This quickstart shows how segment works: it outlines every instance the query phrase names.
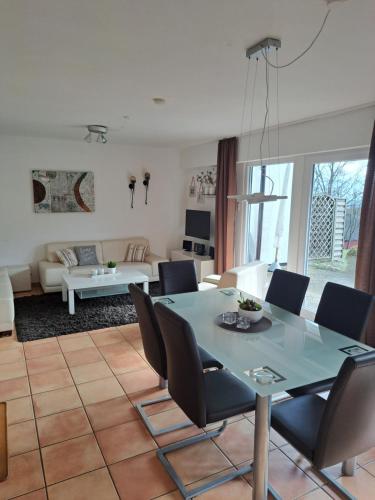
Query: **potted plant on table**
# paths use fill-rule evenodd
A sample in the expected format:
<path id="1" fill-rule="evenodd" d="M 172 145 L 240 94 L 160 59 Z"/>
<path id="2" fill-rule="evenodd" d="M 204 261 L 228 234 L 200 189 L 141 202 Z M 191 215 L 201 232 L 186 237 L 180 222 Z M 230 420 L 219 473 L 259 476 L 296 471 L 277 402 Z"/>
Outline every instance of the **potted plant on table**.
<path id="1" fill-rule="evenodd" d="M 115 274 L 116 272 L 117 263 L 114 261 L 108 261 L 107 266 L 109 273 Z"/>
<path id="2" fill-rule="evenodd" d="M 240 299 L 238 300 L 239 306 L 238 311 L 238 315 L 248 318 L 252 323 L 257 322 L 261 320 L 263 316 L 263 309 L 261 305 L 255 301 L 251 299 L 247 299 L 243 297 L 242 293 L 240 293 Z"/>

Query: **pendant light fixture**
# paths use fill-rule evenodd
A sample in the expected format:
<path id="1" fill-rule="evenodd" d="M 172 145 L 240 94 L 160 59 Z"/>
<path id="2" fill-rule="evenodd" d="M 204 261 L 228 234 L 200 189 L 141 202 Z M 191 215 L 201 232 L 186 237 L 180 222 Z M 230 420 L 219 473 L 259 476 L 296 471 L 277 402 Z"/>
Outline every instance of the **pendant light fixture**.
<path id="1" fill-rule="evenodd" d="M 277 163 L 280 159 L 279 124 L 279 69 L 286 68 L 292 65 L 304 56 L 314 45 L 318 39 L 324 28 L 331 10 L 328 8 L 318 31 L 314 38 L 306 48 L 298 55 L 288 62 L 280 65 L 278 61 L 278 51 L 281 47 L 281 39 L 274 37 L 268 37 L 251 46 L 246 49 L 246 56 L 248 59 L 248 65 L 245 85 L 241 125 L 241 137 L 243 136 L 244 126 L 244 121 L 247 103 L 248 84 L 250 68 L 250 60 L 255 59 L 254 79 L 252 89 L 252 94 L 250 102 L 250 123 L 248 135 L 248 142 L 246 158 L 250 160 L 250 148 L 252 137 L 252 126 L 254 103 L 257 81 L 259 59 L 262 58 L 265 63 L 265 77 L 266 95 L 264 116 L 259 148 L 259 164 L 263 167 L 263 145 L 268 134 L 268 157 L 270 157 L 269 110 L 270 105 L 269 96 L 269 68 L 276 69 L 276 88 L 277 142 Z M 274 182 L 269 176 L 265 176 L 271 181 L 272 186 L 269 194 L 261 192 L 239 195 L 230 195 L 226 198 L 233 199 L 239 202 L 246 202 L 249 204 L 256 204 L 284 199 L 288 196 L 274 195 L 273 190 Z M 275 51 L 275 63 L 271 62 L 269 55 L 270 51 Z M 336 2 L 343 2 L 347 0 L 326 0 L 327 6 Z"/>
<path id="2" fill-rule="evenodd" d="M 97 136 L 95 141 L 103 144 L 105 144 L 109 141 L 106 137 L 106 135 L 108 131 L 108 127 L 103 125 L 88 125 L 87 128 L 88 129 L 88 133 L 84 138 L 85 142 L 91 143 L 92 141 L 92 136 L 96 134 Z"/>

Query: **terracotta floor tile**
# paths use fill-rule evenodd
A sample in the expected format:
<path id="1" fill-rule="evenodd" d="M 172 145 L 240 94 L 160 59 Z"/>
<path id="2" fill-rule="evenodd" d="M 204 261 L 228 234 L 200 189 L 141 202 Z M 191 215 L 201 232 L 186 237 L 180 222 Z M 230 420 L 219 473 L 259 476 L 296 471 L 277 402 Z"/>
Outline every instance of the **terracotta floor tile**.
<path id="1" fill-rule="evenodd" d="M 8 446 L 9 456 L 13 456 L 28 452 L 39 448 L 39 445 L 36 431 L 35 422 L 34 420 L 28 420 L 30 421 L 23 422 L 8 426 Z"/>
<path id="2" fill-rule="evenodd" d="M 133 348 L 129 343 L 124 340 L 123 342 L 119 343 L 100 346 L 98 347 L 100 351 L 103 356 L 107 361 L 115 357 L 123 355 L 129 352 L 136 352 Z"/>
<path id="3" fill-rule="evenodd" d="M 73 380 L 71 376 L 68 367 L 63 369 L 40 373 L 34 375 L 30 375 L 29 379 L 32 393 L 33 394 L 54 390 L 69 386 L 74 385 Z"/>
<path id="4" fill-rule="evenodd" d="M 371 449 L 364 453 L 358 456 L 358 464 L 362 466 L 368 463 L 375 461 L 375 448 L 371 448 Z"/>
<path id="5" fill-rule="evenodd" d="M 139 419 L 139 415 L 137 411 L 129 401 L 125 395 L 121 397 L 86 406 L 86 411 L 93 429 L 96 431 L 110 427 L 119 425 L 126 422 Z"/>
<path id="6" fill-rule="evenodd" d="M 141 336 L 138 323 L 131 323 L 133 324 L 122 325 L 117 327 L 118 329 L 123 335 L 126 340 L 130 341 L 137 338 L 140 338 Z"/>
<path id="7" fill-rule="evenodd" d="M 284 453 L 301 469 L 315 482 L 320 486 L 324 484 L 326 481 L 323 476 L 320 475 L 318 471 L 314 469 L 310 462 L 299 453 L 295 448 L 288 444 L 287 446 L 283 446 L 282 451 Z"/>
<path id="8" fill-rule="evenodd" d="M 180 476 L 184 484 L 192 483 L 232 467 L 232 465 L 215 444 L 209 440 L 169 453 L 167 458 Z"/>
<path id="9" fill-rule="evenodd" d="M 314 482 L 288 458 L 279 450 L 276 449 L 270 452 L 269 457 L 269 479 L 272 486 L 281 497 L 285 500 L 293 500 L 314 490 L 317 488 L 317 484 Z M 252 484 L 252 472 L 249 476 Z"/>
<path id="10" fill-rule="evenodd" d="M 99 361 L 99 362 L 76 366 L 71 368 L 71 373 L 75 383 L 80 384 L 104 378 L 113 376 L 112 372 L 105 361 Z"/>
<path id="11" fill-rule="evenodd" d="M 370 462 L 370 463 L 363 465 L 363 468 L 369 472 L 373 475 L 375 476 L 375 462 Z"/>
<path id="12" fill-rule="evenodd" d="M 30 391 L 28 379 L 27 377 L 21 377 L 23 378 L 12 379 L 0 382 L 0 401 L 5 401 L 22 397 L 30 395 Z"/>
<path id="13" fill-rule="evenodd" d="M 298 500 L 329 500 L 332 498 L 320 488 L 317 489 L 305 495 L 301 496 Z"/>
<path id="14" fill-rule="evenodd" d="M 102 468 L 62 482 L 48 487 L 49 500 L 112 500 L 118 500 L 118 496 L 110 476 L 106 468 Z"/>
<path id="15" fill-rule="evenodd" d="M 17 500 L 47 500 L 47 496 L 46 491 L 45 489 L 42 489 L 17 497 Z"/>
<path id="16" fill-rule="evenodd" d="M 362 469 L 358 469 L 355 475 L 350 477 L 348 476 L 343 476 L 337 480 L 343 486 L 358 499 L 369 500 L 375 498 L 375 477 L 368 472 L 368 470 Z M 366 469 L 370 469 L 375 470 L 371 465 L 365 465 Z"/>
<path id="17" fill-rule="evenodd" d="M 35 415 L 37 418 L 71 409 L 80 407 L 82 404 L 77 391 L 75 387 L 69 387 L 39 394 L 32 396 L 33 400 Z"/>
<path id="18" fill-rule="evenodd" d="M 0 364 L 0 382 L 8 380 L 27 376 L 25 360 L 22 360 L 14 363 Z"/>
<path id="19" fill-rule="evenodd" d="M 7 402 L 7 419 L 8 425 L 14 424 L 33 419 L 34 417 L 32 401 L 30 396 L 12 400 Z"/>
<path id="20" fill-rule="evenodd" d="M 26 359 L 30 359 L 43 356 L 47 356 L 61 353 L 61 351 L 58 343 L 55 338 L 55 342 L 48 342 L 40 343 L 28 342 L 24 343 L 24 347 L 25 355 Z"/>
<path id="21" fill-rule="evenodd" d="M 68 352 L 64 354 L 69 367 L 73 367 L 77 366 L 96 362 L 103 361 L 103 358 L 100 353 L 96 347 L 89 347 L 89 348 Z"/>
<path id="22" fill-rule="evenodd" d="M 43 356 L 27 360 L 27 367 L 29 375 L 34 375 L 40 373 L 66 368 L 67 367 L 66 363 L 62 354 L 55 354 L 47 356 Z"/>
<path id="23" fill-rule="evenodd" d="M 159 382 L 159 378 L 157 374 L 151 368 L 147 368 L 142 370 L 131 372 L 119 375 L 118 379 L 127 394 L 137 392 L 148 389 L 154 387 L 158 387 Z"/>
<path id="24" fill-rule="evenodd" d="M 155 443 L 141 422 L 137 420 L 99 431 L 96 434 L 97 440 L 108 465 L 146 452 L 156 448 L 156 444 Z"/>
<path id="25" fill-rule="evenodd" d="M 189 420 L 180 408 L 177 407 L 170 410 L 154 415 L 150 417 L 151 422 L 156 429 L 160 429 L 172 425 L 183 423 Z M 157 436 L 154 438 L 159 447 L 196 435 L 204 433 L 203 431 L 194 425 L 192 425 L 181 430 L 171 432 Z"/>
<path id="26" fill-rule="evenodd" d="M 25 360 L 24 359 L 24 354 L 22 350 L 16 349 L 6 349 L 2 350 L 0 346 L 0 364 L 9 363 L 13 363 L 21 361 Z"/>
<path id="27" fill-rule="evenodd" d="M 67 338 L 65 337 L 59 338 L 59 341 L 61 349 L 64 353 L 96 346 L 89 335 L 77 337 L 73 334 L 72 338 Z"/>
<path id="28" fill-rule="evenodd" d="M 40 445 L 43 447 L 60 442 L 75 438 L 83 435 L 90 434 L 92 430 L 83 407 L 76 409 L 70 410 L 37 419 L 37 423 Z"/>
<path id="29" fill-rule="evenodd" d="M 245 461 L 253 458 L 254 454 L 254 427 L 247 419 L 243 419 L 237 422 L 229 424 L 223 433 L 218 437 L 213 439 L 215 442 L 229 459 L 233 464 L 237 465 Z"/>
<path id="30" fill-rule="evenodd" d="M 212 423 L 207 425 L 204 429 L 206 432 L 217 429 L 222 426 L 223 422 L 224 421 L 217 421 L 219 422 Z M 231 423 L 233 423 L 244 419 L 245 418 L 243 415 L 239 414 L 240 415 L 237 415 L 228 419 L 227 420 L 228 424 Z"/>
<path id="31" fill-rule="evenodd" d="M 111 344 L 115 344 L 120 342 L 124 342 L 124 338 L 120 332 L 116 329 L 109 330 L 105 332 L 90 332 L 90 335 L 92 339 L 97 346 L 102 346 Z"/>
<path id="32" fill-rule="evenodd" d="M 153 400 L 168 395 L 167 389 L 161 389 L 157 386 L 152 388 L 130 394 L 129 398 L 133 404 L 135 404 L 141 401 Z M 176 403 L 171 399 L 166 401 L 147 406 L 144 408 L 147 415 L 153 415 L 177 407 Z"/>
<path id="33" fill-rule="evenodd" d="M 207 492 L 200 495 L 198 498 L 208 500 L 233 500 L 246 499 L 250 500 L 252 497 L 252 489 L 248 482 L 247 482 L 241 477 L 229 481 L 218 487 L 212 489 Z M 207 482 L 207 478 L 189 485 L 187 489 L 195 488 Z M 229 469 L 218 474 L 211 476 L 209 480 L 228 474 L 232 469 Z"/>
<path id="34" fill-rule="evenodd" d="M 42 449 L 42 457 L 47 486 L 102 467 L 105 465 L 94 435 L 87 435 L 49 446 Z"/>
<path id="35" fill-rule="evenodd" d="M 9 469 L 8 478 L 4 481 L 0 483 L 0 498 L 3 500 L 7 500 L 14 497 L 19 496 L 44 487 L 44 482 L 39 450 L 9 458 Z"/>
<path id="36" fill-rule="evenodd" d="M 131 350 L 123 354 L 107 358 L 107 362 L 114 374 L 117 375 L 130 372 L 148 368 L 149 366 L 141 356 L 135 351 Z"/>
<path id="37" fill-rule="evenodd" d="M 183 498 L 181 494 L 180 494 L 178 490 L 166 494 L 159 497 L 158 496 L 158 500 L 182 500 Z"/>
<path id="38" fill-rule="evenodd" d="M 77 388 L 83 401 L 85 405 L 93 404 L 98 402 L 107 400 L 122 396 L 124 395 L 124 391 L 122 389 L 120 385 L 115 377 L 112 377 L 101 380 L 99 380 L 78 385 Z"/>
<path id="39" fill-rule="evenodd" d="M 15 331 L 13 331 L 12 337 L 8 337 L 0 338 L 0 349 L 3 350 L 16 349 L 22 352 L 23 352 L 23 343 L 19 342 L 18 341 Z"/>
<path id="40" fill-rule="evenodd" d="M 157 497 L 168 492 L 173 491 L 176 487 L 154 452 L 149 452 L 120 462 L 111 466 L 110 469 L 111 474 L 121 499 L 146 500 Z"/>

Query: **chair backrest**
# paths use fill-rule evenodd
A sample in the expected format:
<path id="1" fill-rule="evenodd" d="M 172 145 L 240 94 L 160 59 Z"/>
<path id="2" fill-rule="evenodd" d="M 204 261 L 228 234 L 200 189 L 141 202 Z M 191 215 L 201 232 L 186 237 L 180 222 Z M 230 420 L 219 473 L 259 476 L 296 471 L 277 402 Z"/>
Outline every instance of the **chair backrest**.
<path id="1" fill-rule="evenodd" d="M 328 282 L 325 286 L 318 307 L 315 318 L 315 322 L 330 329 L 354 339 L 358 341 L 362 339 L 373 302 L 373 296 L 359 290 L 339 284 Z"/>
<path id="2" fill-rule="evenodd" d="M 152 302 L 150 296 L 134 284 L 129 284 L 129 291 L 137 313 L 143 345 L 145 353 L 146 359 L 158 374 L 158 375 L 167 380 L 167 361 L 164 343 L 157 320 Z"/>
<path id="3" fill-rule="evenodd" d="M 204 379 L 203 369 L 194 333 L 189 323 L 173 311 L 160 303 L 155 303 L 155 312 L 158 319 L 166 350 L 167 355 L 168 387 L 169 392 L 173 399 L 185 413 L 197 426 L 202 427 L 206 426 L 206 405 Z"/>
<path id="4" fill-rule="evenodd" d="M 265 301 L 284 309 L 299 316 L 306 292 L 310 279 L 309 277 L 288 271 L 276 269 L 273 273 L 272 277 L 265 299 Z"/>
<path id="5" fill-rule="evenodd" d="M 194 261 L 192 260 L 181 260 L 183 261 L 162 262 L 158 264 L 161 290 L 161 294 L 164 295 L 198 291 L 198 286 Z"/>
<path id="6" fill-rule="evenodd" d="M 312 462 L 320 469 L 333 465 L 358 455 L 375 446 L 375 392 L 374 388 L 375 372 L 375 350 L 352 357 L 346 358 L 332 387 L 326 405 L 321 421 L 317 439 L 317 445 Z"/>

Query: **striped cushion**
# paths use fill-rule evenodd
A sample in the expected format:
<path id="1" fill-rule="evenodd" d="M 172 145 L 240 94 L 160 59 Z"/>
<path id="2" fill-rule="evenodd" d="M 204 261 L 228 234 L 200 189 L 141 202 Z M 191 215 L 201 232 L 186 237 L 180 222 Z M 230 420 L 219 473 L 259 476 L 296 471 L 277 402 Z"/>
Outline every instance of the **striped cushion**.
<path id="1" fill-rule="evenodd" d="M 56 250 L 56 254 L 59 260 L 65 267 L 69 267 L 76 266 L 78 265 L 78 261 L 75 253 L 73 249 L 71 248 L 65 248 L 67 249 Z"/>
<path id="2" fill-rule="evenodd" d="M 136 245 L 132 243 L 131 242 L 128 246 L 127 253 L 126 252 L 125 262 L 144 262 L 144 261 L 148 247 L 149 246 L 141 245 Z"/>

